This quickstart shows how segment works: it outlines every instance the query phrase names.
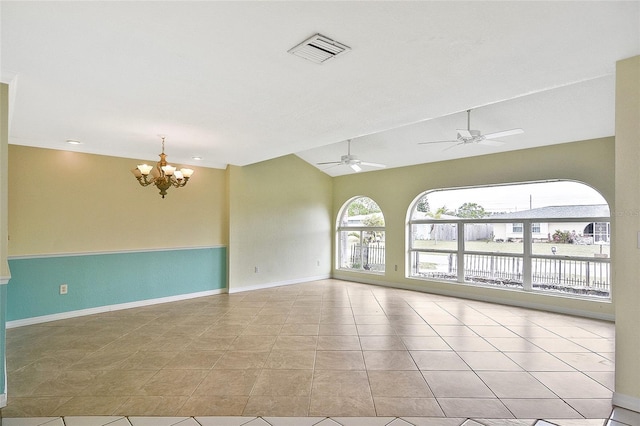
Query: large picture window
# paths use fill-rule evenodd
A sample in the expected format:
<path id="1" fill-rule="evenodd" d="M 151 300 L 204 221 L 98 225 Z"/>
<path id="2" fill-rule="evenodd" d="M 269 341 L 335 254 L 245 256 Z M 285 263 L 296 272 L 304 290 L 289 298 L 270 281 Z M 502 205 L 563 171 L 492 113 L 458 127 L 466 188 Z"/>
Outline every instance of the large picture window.
<path id="1" fill-rule="evenodd" d="M 464 284 L 483 285 L 560 294 L 601 298 L 610 298 L 610 214 L 608 204 L 599 193 L 587 185 L 570 181 L 550 181 L 496 186 L 428 191 L 420 195 L 411 206 L 409 225 L 408 271 L 411 278 L 450 281 Z M 460 206 L 453 210 L 449 206 Z"/>
<path id="2" fill-rule="evenodd" d="M 384 217 L 377 203 L 368 197 L 357 197 L 345 203 L 340 213 L 337 227 L 338 249 L 338 269 L 364 271 L 375 273 L 382 273 L 385 269 L 385 226 Z"/>

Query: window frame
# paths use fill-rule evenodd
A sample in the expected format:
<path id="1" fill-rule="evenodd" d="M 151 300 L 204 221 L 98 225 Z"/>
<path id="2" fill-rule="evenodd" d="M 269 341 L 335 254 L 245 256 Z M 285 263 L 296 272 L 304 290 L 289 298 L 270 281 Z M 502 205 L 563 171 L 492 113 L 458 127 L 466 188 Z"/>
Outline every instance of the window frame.
<path id="1" fill-rule="evenodd" d="M 610 301 L 612 296 L 611 269 L 611 257 L 605 258 L 598 258 L 582 256 L 562 256 L 533 254 L 533 224 L 539 226 L 543 223 L 571 223 L 580 222 L 593 223 L 595 232 L 595 223 L 601 224 L 606 223 L 606 229 L 610 231 L 611 217 L 551 217 L 528 219 L 517 219 L 518 223 L 522 223 L 522 231 L 523 253 L 504 253 L 492 251 L 469 251 L 465 249 L 465 235 L 464 230 L 465 224 L 489 223 L 494 224 L 503 223 L 507 226 L 515 223 L 513 218 L 507 218 L 501 219 L 496 217 L 447 219 L 428 218 L 412 219 L 418 201 L 427 194 L 423 192 L 410 207 L 407 234 L 408 240 L 406 258 L 406 278 L 424 281 L 434 281 L 495 288 L 507 288 L 540 294 L 578 298 L 586 297 L 590 300 Z M 561 259 L 579 262 L 592 262 L 596 264 L 606 264 L 608 292 L 607 296 L 586 296 L 569 292 L 562 292 L 550 291 L 543 289 L 544 285 L 535 286 L 533 278 L 533 259 L 548 260 L 556 260 Z M 522 286 L 501 286 L 493 284 L 486 284 L 465 280 L 465 255 L 482 255 L 500 258 L 511 258 L 522 259 Z M 433 224 L 454 224 L 457 228 L 457 242 L 456 249 L 445 249 L 417 248 L 414 243 L 413 230 L 413 225 L 430 225 Z M 414 265 L 418 265 L 419 253 L 448 254 L 455 255 L 456 271 L 455 279 L 450 279 L 439 277 L 424 277 L 418 276 L 419 272 L 414 270 Z"/>
<path id="2" fill-rule="evenodd" d="M 344 203 L 337 216 L 336 235 L 336 261 L 335 269 L 337 270 L 358 273 L 363 273 L 381 275 L 385 274 L 386 266 L 386 224 L 382 210 L 377 202 L 369 196 L 357 196 L 350 199 Z M 343 218 L 348 211 L 350 205 L 362 198 L 367 198 L 376 204 L 380 210 L 379 214 L 381 215 L 385 226 L 366 226 L 360 225 L 356 226 L 344 224 Z M 383 252 L 382 270 L 374 270 L 366 269 L 363 259 L 364 250 L 362 250 L 365 233 L 379 233 L 383 234 L 382 242 L 384 243 L 383 248 Z M 360 268 L 355 268 L 343 267 L 344 257 L 342 239 L 342 233 L 346 233 L 348 238 L 348 233 L 358 233 L 359 244 L 361 248 L 359 253 L 360 257 Z"/>

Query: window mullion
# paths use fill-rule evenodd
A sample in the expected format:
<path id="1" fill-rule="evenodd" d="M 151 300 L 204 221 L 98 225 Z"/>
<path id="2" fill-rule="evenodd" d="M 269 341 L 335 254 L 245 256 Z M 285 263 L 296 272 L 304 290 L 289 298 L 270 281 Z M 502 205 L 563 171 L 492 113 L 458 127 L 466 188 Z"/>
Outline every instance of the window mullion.
<path id="1" fill-rule="evenodd" d="M 463 283 L 465 282 L 464 259 L 464 223 L 462 222 L 457 222 L 456 227 L 457 225 L 457 276 L 458 282 Z"/>
<path id="2" fill-rule="evenodd" d="M 523 289 L 526 291 L 532 291 L 532 260 L 531 256 L 532 252 L 532 229 L 533 223 L 529 220 L 523 220 L 523 278 Z"/>

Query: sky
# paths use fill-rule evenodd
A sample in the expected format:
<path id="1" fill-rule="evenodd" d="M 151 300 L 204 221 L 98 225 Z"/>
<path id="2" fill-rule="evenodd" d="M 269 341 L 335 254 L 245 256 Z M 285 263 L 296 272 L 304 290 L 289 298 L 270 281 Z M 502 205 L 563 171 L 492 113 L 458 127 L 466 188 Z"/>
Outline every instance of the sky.
<path id="1" fill-rule="evenodd" d="M 433 212 L 438 208 L 444 206 L 452 210 L 456 209 L 466 202 L 479 204 L 488 212 L 513 212 L 548 206 L 599 204 L 606 204 L 605 199 L 594 189 L 584 184 L 570 181 L 554 181 L 550 182 L 469 188 L 431 192 L 428 197 L 430 207 Z"/>

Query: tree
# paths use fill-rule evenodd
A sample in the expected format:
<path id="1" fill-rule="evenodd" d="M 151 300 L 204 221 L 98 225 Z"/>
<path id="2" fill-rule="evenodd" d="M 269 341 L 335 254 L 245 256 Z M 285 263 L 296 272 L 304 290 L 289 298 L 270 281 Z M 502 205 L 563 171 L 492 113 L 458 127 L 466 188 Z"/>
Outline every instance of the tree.
<path id="1" fill-rule="evenodd" d="M 363 218 L 362 222 L 364 226 L 373 227 L 381 227 L 385 226 L 383 216 L 380 214 L 374 214 L 367 217 Z"/>
<path id="2" fill-rule="evenodd" d="M 429 215 L 435 219 L 440 219 L 442 215 L 451 215 L 451 216 L 455 215 L 455 212 L 447 208 L 446 205 L 441 206 L 443 207 L 438 208 L 435 212 L 436 213 L 430 213 Z"/>
<path id="3" fill-rule="evenodd" d="M 349 204 L 348 211 L 348 216 L 366 215 L 372 213 L 377 213 L 381 211 L 378 205 L 374 201 L 369 198 L 365 197 L 361 197 L 354 201 Z"/>
<path id="4" fill-rule="evenodd" d="M 462 218 L 481 218 L 485 217 L 489 215 L 482 206 L 481 206 L 476 203 L 465 202 L 456 210 L 455 215 Z"/>
<path id="5" fill-rule="evenodd" d="M 430 211 L 430 207 L 427 195 L 425 195 L 418 201 L 417 206 L 417 211 L 425 213 L 429 213 Z"/>

